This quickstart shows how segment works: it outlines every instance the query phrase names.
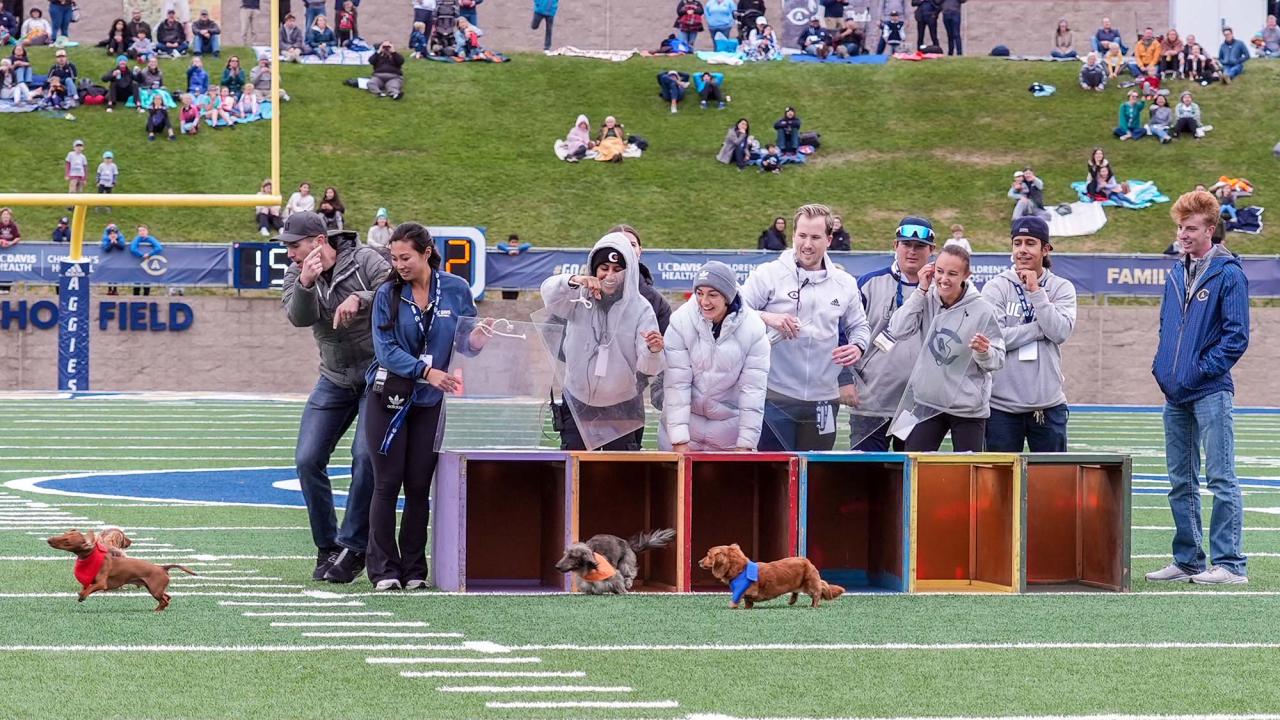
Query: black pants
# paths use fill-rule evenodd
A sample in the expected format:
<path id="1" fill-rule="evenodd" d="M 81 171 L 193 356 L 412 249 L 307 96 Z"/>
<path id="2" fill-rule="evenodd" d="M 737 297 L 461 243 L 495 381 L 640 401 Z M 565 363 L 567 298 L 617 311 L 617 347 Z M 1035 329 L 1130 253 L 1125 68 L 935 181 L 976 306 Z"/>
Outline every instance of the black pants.
<path id="1" fill-rule="evenodd" d="M 906 440 L 905 449 L 909 452 L 933 452 L 938 450 L 946 434 L 950 430 L 954 452 L 982 452 L 985 447 L 986 418 L 962 418 L 943 413 L 919 423 L 915 426 Z"/>
<path id="2" fill-rule="evenodd" d="M 961 30 L 961 13 L 943 13 L 943 22 L 947 37 L 947 54 L 960 56 L 963 55 Z"/>
<path id="3" fill-rule="evenodd" d="M 598 448 L 588 448 L 567 401 L 552 410 L 559 415 L 561 442 L 561 450 L 572 451 L 600 450 L 607 451 L 637 451 L 641 449 L 644 431 L 643 425 L 637 430 L 617 438 Z M 643 395 L 635 399 L 613 407 L 625 407 L 626 409 L 610 413 L 610 409 L 602 409 L 616 417 L 624 417 L 635 413 L 633 406 L 640 405 L 639 413 L 643 417 Z M 581 402 L 574 401 L 581 412 L 585 409 Z"/>
<path id="4" fill-rule="evenodd" d="M 1193 118 L 1189 117 L 1185 117 L 1177 120 L 1171 132 L 1175 136 L 1179 136 L 1185 132 L 1194 136 L 1195 132 L 1198 128 L 1200 124 Z"/>
<path id="5" fill-rule="evenodd" d="M 921 49 L 925 47 L 924 40 L 926 29 L 929 33 L 932 41 L 931 46 L 940 46 L 938 38 L 938 14 L 931 14 L 916 17 L 917 23 L 917 45 L 916 49 Z"/>
<path id="6" fill-rule="evenodd" d="M 712 82 L 707 82 L 699 93 L 702 102 L 724 102 L 724 95 L 719 85 Z"/>
<path id="7" fill-rule="evenodd" d="M 280 230 L 283 225 L 279 215 L 267 213 L 257 213 L 256 218 L 259 228 L 265 228 L 271 231 Z"/>
<path id="8" fill-rule="evenodd" d="M 443 402 L 432 407 L 412 407 L 385 455 L 379 451 L 394 414 L 386 409 L 380 395 L 368 392 L 360 421 L 372 458 L 374 474 L 374 489 L 370 506 L 368 550 L 366 560 L 367 573 L 373 583 L 394 578 L 404 583 L 427 578 L 426 546 L 430 513 L 430 489 L 438 455 L 435 449 L 436 435 L 440 425 Z M 396 523 L 396 505 L 402 487 L 405 498 L 397 544 Z"/>
<path id="9" fill-rule="evenodd" d="M 123 89 L 113 83 L 108 86 L 108 107 L 114 106 L 119 100 L 126 100 L 131 95 L 134 100 L 136 107 L 141 107 L 140 87 L 137 83 L 133 83 L 129 88 Z"/>
<path id="10" fill-rule="evenodd" d="M 891 449 L 896 452 L 901 452 L 905 446 L 905 442 L 894 436 L 887 435 L 891 422 L 891 418 L 878 418 L 866 416 L 851 415 L 850 425 L 851 429 L 850 443 L 852 451 L 873 452 L 886 452 Z"/>
<path id="11" fill-rule="evenodd" d="M 548 15 L 544 15 L 534 12 L 532 18 L 530 28 L 535 31 L 540 25 L 544 23 L 544 50 L 550 50 L 552 45 L 552 35 L 554 20 L 554 16 Z"/>

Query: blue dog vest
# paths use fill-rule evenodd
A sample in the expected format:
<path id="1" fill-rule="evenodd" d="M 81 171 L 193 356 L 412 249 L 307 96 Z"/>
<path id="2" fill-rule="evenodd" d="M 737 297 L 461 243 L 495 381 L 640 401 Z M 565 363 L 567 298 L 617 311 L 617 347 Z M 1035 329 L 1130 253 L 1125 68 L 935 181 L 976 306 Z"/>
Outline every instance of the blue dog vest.
<path id="1" fill-rule="evenodd" d="M 735 604 L 739 603 L 750 585 L 759 579 L 757 563 L 748 560 L 747 564 L 743 571 L 736 576 L 730 583 L 730 587 L 732 591 L 732 602 Z"/>

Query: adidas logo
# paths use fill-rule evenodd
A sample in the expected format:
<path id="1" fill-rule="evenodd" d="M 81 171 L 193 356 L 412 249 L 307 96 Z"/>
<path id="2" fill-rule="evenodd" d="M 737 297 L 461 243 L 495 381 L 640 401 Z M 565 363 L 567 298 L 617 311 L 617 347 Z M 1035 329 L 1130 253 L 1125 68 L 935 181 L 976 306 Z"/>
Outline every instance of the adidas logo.
<path id="1" fill-rule="evenodd" d="M 838 307 L 840 306 L 840 303 L 838 299 L 833 299 L 830 304 L 830 305 Z"/>
<path id="2" fill-rule="evenodd" d="M 404 398 L 397 395 L 393 395 L 388 398 L 388 401 L 392 406 L 397 407 L 401 406 L 404 402 Z"/>

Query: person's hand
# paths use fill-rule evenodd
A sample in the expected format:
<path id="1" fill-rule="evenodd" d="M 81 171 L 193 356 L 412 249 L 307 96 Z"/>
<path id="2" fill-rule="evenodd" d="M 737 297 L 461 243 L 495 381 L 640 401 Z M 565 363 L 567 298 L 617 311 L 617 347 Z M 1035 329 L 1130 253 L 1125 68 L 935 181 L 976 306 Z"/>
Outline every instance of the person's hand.
<path id="1" fill-rule="evenodd" d="M 1017 271 L 1023 285 L 1029 292 L 1035 292 L 1039 289 L 1037 273 L 1033 270 L 1029 269 L 1023 269 Z"/>
<path id="2" fill-rule="evenodd" d="M 590 296 L 599 300 L 602 296 L 602 287 L 600 279 L 594 276 L 584 275 L 580 275 L 571 277 L 571 281 L 585 289 Z"/>
<path id="3" fill-rule="evenodd" d="M 832 354 L 832 358 L 834 363 L 847 367 L 856 363 L 862 357 L 862 351 L 860 347 L 855 344 L 848 344 L 834 348 Z"/>
<path id="4" fill-rule="evenodd" d="M 519 250 L 515 248 L 512 248 L 507 251 L 508 256 L 514 256 L 519 255 Z"/>
<path id="5" fill-rule="evenodd" d="M 316 279 L 323 271 L 323 262 L 321 258 L 321 247 L 317 245 L 300 264 L 300 269 L 299 282 L 305 287 L 310 288 L 314 283 Z"/>
<path id="6" fill-rule="evenodd" d="M 990 340 L 984 335 L 980 333 L 973 336 L 968 346 L 973 350 L 978 353 L 984 354 L 988 352 L 991 346 Z"/>
<path id="7" fill-rule="evenodd" d="M 460 388 L 460 383 L 456 377 L 442 370 L 432 367 L 425 372 L 424 376 L 429 384 L 445 393 L 456 393 Z"/>
<path id="8" fill-rule="evenodd" d="M 857 388 L 854 384 L 840 386 L 839 397 L 840 404 L 853 408 L 859 407 L 859 398 Z"/>
<path id="9" fill-rule="evenodd" d="M 936 267 L 934 263 L 927 263 L 920 271 L 918 275 L 919 279 L 919 289 L 924 292 L 928 292 L 936 271 Z"/>
<path id="10" fill-rule="evenodd" d="M 656 330 L 652 330 L 647 332 L 643 335 L 646 345 L 650 352 L 655 354 L 663 351 L 664 347 L 664 340 L 662 334 Z"/>
<path id="11" fill-rule="evenodd" d="M 360 309 L 360 300 L 356 295 L 350 295 L 335 310 L 333 321 L 333 329 L 336 330 L 349 324 L 356 316 Z"/>
<path id="12" fill-rule="evenodd" d="M 477 351 L 483 349 L 491 337 L 496 320 L 491 317 L 487 317 L 480 320 L 473 329 L 470 334 L 469 341 L 471 348 Z"/>
<path id="13" fill-rule="evenodd" d="M 688 443 L 680 443 L 672 445 L 672 451 L 680 454 L 684 454 L 688 452 Z"/>
<path id="14" fill-rule="evenodd" d="M 793 339 L 799 334 L 800 324 L 798 318 L 793 315 L 782 313 L 760 313 L 762 319 L 768 327 L 776 331 L 785 339 Z"/>

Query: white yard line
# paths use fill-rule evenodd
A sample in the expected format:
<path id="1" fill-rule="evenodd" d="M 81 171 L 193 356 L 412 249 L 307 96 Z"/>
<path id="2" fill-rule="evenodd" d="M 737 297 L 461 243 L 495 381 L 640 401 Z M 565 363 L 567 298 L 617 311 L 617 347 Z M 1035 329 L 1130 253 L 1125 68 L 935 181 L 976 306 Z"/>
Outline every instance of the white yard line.
<path id="1" fill-rule="evenodd" d="M 394 612 L 384 611 L 370 611 L 336 612 L 280 611 L 282 612 L 246 612 L 240 613 L 246 617 L 342 617 L 379 616 L 383 617 L 394 616 Z"/>
<path id="2" fill-rule="evenodd" d="M 834 718 L 791 717 L 734 716 L 711 713 L 693 713 L 685 716 L 682 720 L 1280 720 L 1280 714 L 1173 714 L 1147 715 L 1125 714 L 989 716 L 927 716 L 872 717 L 868 716 Z"/>
<path id="3" fill-rule="evenodd" d="M 357 637 L 378 638 L 415 638 L 419 639 L 436 638 L 462 638 L 465 634 L 458 632 L 435 632 L 413 633 L 383 632 L 306 632 L 302 633 L 302 637 L 319 637 L 338 638 L 342 637 L 351 638 Z"/>
<path id="4" fill-rule="evenodd" d="M 673 700 L 662 700 L 660 701 L 622 701 L 618 702 L 598 701 L 531 702 L 487 702 L 486 707 L 493 709 L 651 709 L 674 708 L 680 707 L 678 702 Z"/>
<path id="5" fill-rule="evenodd" d="M 430 623 L 419 621 L 298 621 L 271 622 L 271 627 L 394 627 L 417 628 L 428 627 Z"/>
<path id="6" fill-rule="evenodd" d="M 180 581 L 178 576 L 174 576 L 174 581 L 169 586 L 170 589 L 177 588 L 216 588 L 214 587 L 245 589 L 259 588 L 280 589 L 300 589 L 306 587 L 306 585 L 298 584 L 245 584 L 214 582 Z"/>
<path id="7" fill-rule="evenodd" d="M 414 664 L 535 664 L 543 662 L 537 657 L 388 657 L 370 657 L 365 659 L 368 664 L 393 664 L 397 665 Z"/>
<path id="8" fill-rule="evenodd" d="M 1131 555 L 1132 559 L 1161 559 L 1170 560 L 1170 553 L 1157 553 L 1155 554 L 1135 554 Z M 1280 553 L 1272 552 L 1248 552 L 1246 555 L 1248 559 L 1261 558 L 1273 558 L 1280 557 Z"/>
<path id="9" fill-rule="evenodd" d="M 533 686 L 475 685 L 462 685 L 460 686 L 441 686 L 437 688 L 437 692 L 450 693 L 470 693 L 489 694 L 522 693 L 630 693 L 634 691 L 630 686 L 584 686 L 562 685 Z"/>
<path id="10" fill-rule="evenodd" d="M 313 645 L 0 645 L 0 653 L 32 652 L 49 653 L 113 652 L 136 653 L 300 653 L 346 651 L 371 652 L 402 651 L 436 651 L 453 648 L 433 645 L 402 644 L 317 644 Z"/>
<path id="11" fill-rule="evenodd" d="M 504 646 L 511 652 L 536 652 L 559 651 L 624 653 L 653 651 L 668 652 L 740 652 L 785 651 L 932 651 L 944 652 L 965 651 L 1118 650 L 1218 650 L 1280 649 L 1280 643 L 1248 642 L 1238 643 L 1216 642 L 1153 642 L 1149 643 L 1129 642 L 1110 643 L 1102 642 L 1030 642 L 1026 643 L 805 643 L 799 644 L 777 643 L 747 644 L 591 645 L 565 644 L 540 644 Z"/>
<path id="12" fill-rule="evenodd" d="M 263 607 L 357 607 L 366 605 L 361 601 L 310 601 L 288 602 L 235 601 L 230 600 L 217 603 L 222 606 Z"/>
<path id="13" fill-rule="evenodd" d="M 407 678 L 485 678 L 489 679 L 506 678 L 581 678 L 586 677 L 585 671 L 401 671 L 399 676 Z"/>

